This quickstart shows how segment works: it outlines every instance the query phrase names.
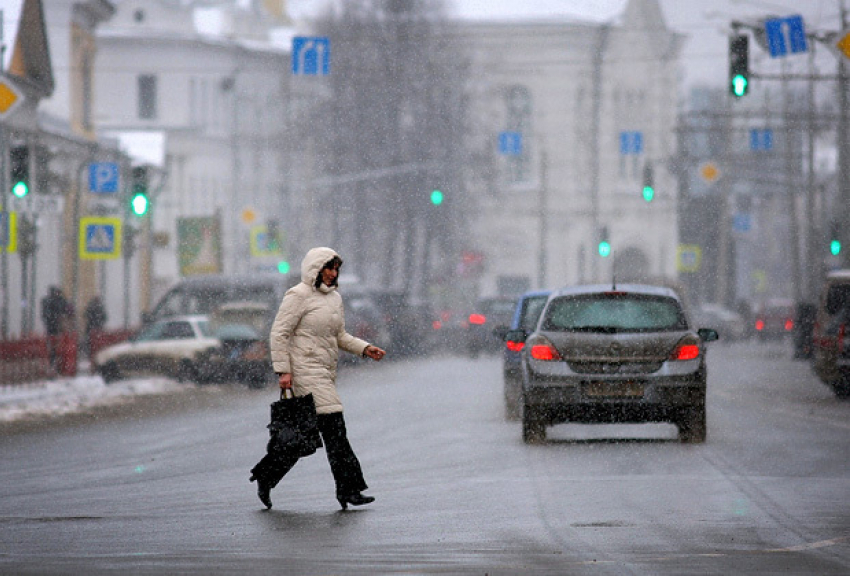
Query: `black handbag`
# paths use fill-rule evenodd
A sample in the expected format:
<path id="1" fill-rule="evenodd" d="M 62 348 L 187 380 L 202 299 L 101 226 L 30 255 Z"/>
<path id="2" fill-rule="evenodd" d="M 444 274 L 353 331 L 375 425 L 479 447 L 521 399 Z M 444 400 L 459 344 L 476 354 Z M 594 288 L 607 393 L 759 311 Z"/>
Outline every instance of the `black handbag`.
<path id="1" fill-rule="evenodd" d="M 318 430 L 316 410 L 312 394 L 287 397 L 281 389 L 281 399 L 271 404 L 271 421 L 268 427 L 270 434 L 268 452 L 286 453 L 300 457 L 311 455 L 319 448 L 323 446 Z M 287 389 L 291 395 L 291 390 Z"/>

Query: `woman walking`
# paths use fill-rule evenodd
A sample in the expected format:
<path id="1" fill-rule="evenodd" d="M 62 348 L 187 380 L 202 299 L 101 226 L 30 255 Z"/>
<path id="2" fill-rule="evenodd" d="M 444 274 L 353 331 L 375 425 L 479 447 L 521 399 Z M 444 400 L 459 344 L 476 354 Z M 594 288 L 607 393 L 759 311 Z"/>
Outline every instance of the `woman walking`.
<path id="1" fill-rule="evenodd" d="M 348 441 L 341 402 L 335 384 L 339 348 L 377 361 L 383 358 L 385 351 L 345 332 L 342 298 L 336 290 L 341 258 L 330 248 L 320 247 L 309 250 L 301 264 L 301 283 L 287 291 L 277 313 L 270 334 L 271 357 L 281 390 L 291 389 L 295 396 L 313 395 L 318 419 L 318 428 L 323 440 L 336 486 L 336 497 L 342 508 L 346 509 L 348 504 L 361 505 L 374 501 L 374 497 L 361 494 L 367 488 L 359 462 Z M 298 460 L 297 456 L 270 450 L 252 470 L 251 481 L 257 481 L 259 499 L 268 508 L 272 507 L 270 492 Z"/>

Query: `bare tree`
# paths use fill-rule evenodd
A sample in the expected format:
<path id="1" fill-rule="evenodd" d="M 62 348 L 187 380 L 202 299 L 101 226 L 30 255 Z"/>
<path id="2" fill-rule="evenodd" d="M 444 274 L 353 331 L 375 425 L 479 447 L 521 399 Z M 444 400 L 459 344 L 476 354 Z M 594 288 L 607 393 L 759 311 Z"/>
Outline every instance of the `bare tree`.
<path id="1" fill-rule="evenodd" d="M 406 294 L 423 293 L 436 260 L 457 251 L 456 240 L 465 202 L 461 171 L 465 158 L 464 139 L 466 120 L 464 92 L 468 62 L 452 32 L 440 0 L 347 0 L 316 21 L 316 33 L 331 38 L 333 69 L 328 81 L 330 95 L 317 104 L 310 118 L 322 171 L 342 184 L 329 190 L 322 210 L 327 210 L 335 244 L 357 247 L 347 251 L 356 273 L 385 287 L 403 290 Z M 441 205 L 432 205 L 430 197 L 434 189 L 442 190 L 445 200 Z"/>

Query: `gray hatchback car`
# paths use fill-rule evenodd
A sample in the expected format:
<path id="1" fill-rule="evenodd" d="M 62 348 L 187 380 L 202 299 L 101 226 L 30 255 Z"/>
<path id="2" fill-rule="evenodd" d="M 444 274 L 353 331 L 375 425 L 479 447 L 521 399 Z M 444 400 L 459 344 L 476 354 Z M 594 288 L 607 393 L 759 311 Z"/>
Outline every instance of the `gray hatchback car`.
<path id="1" fill-rule="evenodd" d="M 523 441 L 530 443 L 545 440 L 547 426 L 565 422 L 598 423 L 672 422 L 678 426 L 681 441 L 701 443 L 706 439 L 706 343 L 718 339 L 717 331 L 711 328 L 695 329 L 690 325 L 681 297 L 671 288 L 630 283 L 625 285 L 589 285 L 564 288 L 552 294 L 533 332 L 513 331 L 507 337 L 514 341 L 527 341 L 521 353 Z"/>

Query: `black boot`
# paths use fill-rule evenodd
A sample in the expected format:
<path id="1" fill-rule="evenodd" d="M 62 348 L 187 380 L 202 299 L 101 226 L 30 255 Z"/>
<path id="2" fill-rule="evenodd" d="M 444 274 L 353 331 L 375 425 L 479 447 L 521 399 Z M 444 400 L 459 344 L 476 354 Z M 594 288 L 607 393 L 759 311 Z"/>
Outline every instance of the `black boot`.
<path id="1" fill-rule="evenodd" d="M 253 475 L 250 477 L 250 482 L 257 481 L 257 491 L 259 499 L 266 506 L 267 510 L 272 508 L 272 502 L 270 498 L 270 491 L 272 487 L 270 483 Z"/>
<path id="2" fill-rule="evenodd" d="M 337 494 L 337 499 L 343 510 L 347 510 L 347 504 L 351 504 L 355 506 L 359 506 L 371 503 L 376 499 L 371 496 L 365 496 L 358 492 L 353 494 L 345 495 Z"/>

